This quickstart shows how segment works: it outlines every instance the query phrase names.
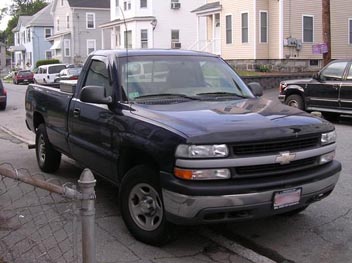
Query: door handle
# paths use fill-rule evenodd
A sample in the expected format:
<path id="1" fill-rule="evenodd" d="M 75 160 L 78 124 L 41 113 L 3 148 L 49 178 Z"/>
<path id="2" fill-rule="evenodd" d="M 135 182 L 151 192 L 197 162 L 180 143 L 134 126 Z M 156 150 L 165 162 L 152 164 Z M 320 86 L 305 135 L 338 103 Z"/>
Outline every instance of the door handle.
<path id="1" fill-rule="evenodd" d="M 80 115 L 80 109 L 79 108 L 75 108 L 73 112 L 73 116 L 75 117 L 79 117 Z"/>
<path id="2" fill-rule="evenodd" d="M 340 84 L 335 84 L 334 83 L 333 88 L 338 89 L 340 86 Z"/>

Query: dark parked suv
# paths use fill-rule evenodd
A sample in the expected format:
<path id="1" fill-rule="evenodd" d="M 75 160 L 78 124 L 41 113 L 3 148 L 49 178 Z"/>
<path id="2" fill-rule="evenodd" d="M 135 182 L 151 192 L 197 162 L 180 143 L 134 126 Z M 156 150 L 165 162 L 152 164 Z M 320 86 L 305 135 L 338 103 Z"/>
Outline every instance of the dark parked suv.
<path id="1" fill-rule="evenodd" d="M 0 110 L 4 110 L 6 108 L 7 100 L 7 93 L 2 83 L 1 78 L 0 80 Z"/>
<path id="2" fill-rule="evenodd" d="M 321 111 L 326 119 L 334 120 L 341 114 L 352 114 L 352 60 L 335 60 L 330 63 L 321 70 L 310 79 L 284 81 L 280 83 L 280 91 L 279 100 L 287 105 L 308 111 Z"/>

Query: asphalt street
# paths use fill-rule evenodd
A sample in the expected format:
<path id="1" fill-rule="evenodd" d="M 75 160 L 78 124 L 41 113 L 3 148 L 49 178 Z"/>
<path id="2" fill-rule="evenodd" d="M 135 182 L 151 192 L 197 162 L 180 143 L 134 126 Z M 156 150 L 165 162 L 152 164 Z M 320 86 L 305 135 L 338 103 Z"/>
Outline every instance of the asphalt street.
<path id="1" fill-rule="evenodd" d="M 352 194 L 350 190 L 352 186 L 351 169 L 352 152 L 350 139 L 352 135 L 352 119 L 344 117 L 335 125 L 338 135 L 336 159 L 342 163 L 343 167 L 339 182 L 334 191 L 329 197 L 320 202 L 313 204 L 301 214 L 291 217 L 278 216 L 270 218 L 241 223 L 206 226 L 187 227 L 181 228 L 175 241 L 162 248 L 151 247 L 134 240 L 127 231 L 122 221 L 116 201 L 116 195 L 117 189 L 104 182 L 99 182 L 97 188 L 97 234 L 99 243 L 98 248 L 98 261 L 103 262 L 273 262 L 320 262 L 324 263 L 341 262 L 351 262 L 352 254 L 352 247 L 348 244 L 352 243 Z M 8 106 L 6 110 L 0 113 L 0 162 L 9 162 L 18 168 L 28 168 L 32 174 L 38 172 L 34 151 L 27 149 L 27 144 L 34 142 L 34 134 L 28 131 L 24 123 L 25 116 L 24 103 L 25 85 L 4 84 L 8 91 Z M 78 179 L 81 169 L 66 159 L 58 173 L 53 175 L 69 181 L 74 181 Z M 264 96 L 269 99 L 276 100 L 278 90 L 266 90 Z"/>

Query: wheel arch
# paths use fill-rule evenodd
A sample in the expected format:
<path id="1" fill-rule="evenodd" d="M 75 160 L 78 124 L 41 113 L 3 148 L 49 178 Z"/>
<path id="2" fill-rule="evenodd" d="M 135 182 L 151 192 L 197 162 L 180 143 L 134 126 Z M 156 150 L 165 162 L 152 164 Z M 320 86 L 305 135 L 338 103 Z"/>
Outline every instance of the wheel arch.
<path id="1" fill-rule="evenodd" d="M 36 129 L 38 128 L 40 124 L 44 123 L 45 125 L 45 121 L 44 118 L 42 114 L 38 112 L 34 112 L 33 117 L 33 126 L 34 130 L 38 130 Z"/>
<path id="2" fill-rule="evenodd" d="M 141 165 L 146 165 L 158 171 L 161 169 L 160 164 L 156 157 L 151 153 L 145 150 L 132 147 L 123 147 L 120 152 L 120 156 L 118 162 L 118 178 L 121 183 L 122 179 L 126 174 L 129 170 L 136 166 Z"/>

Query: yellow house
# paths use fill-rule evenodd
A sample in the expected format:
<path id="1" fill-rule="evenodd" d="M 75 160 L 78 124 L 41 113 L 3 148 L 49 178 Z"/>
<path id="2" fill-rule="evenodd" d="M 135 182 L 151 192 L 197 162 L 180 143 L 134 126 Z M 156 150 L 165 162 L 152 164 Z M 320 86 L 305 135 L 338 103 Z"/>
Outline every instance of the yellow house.
<path id="1" fill-rule="evenodd" d="M 238 68 L 251 70 L 264 65 L 270 69 L 282 71 L 295 71 L 318 70 L 322 64 L 322 53 L 324 49 L 322 35 L 322 0 L 222 0 L 218 1 L 208 0 L 206 4 L 192 11 L 198 18 L 198 26 L 197 43 L 190 48 L 214 53 L 220 55 Z M 331 4 L 332 58 L 352 57 L 352 1 L 334 0 Z M 206 23 L 200 22 L 206 18 Z M 207 29 L 201 29 L 204 24 Z"/>

